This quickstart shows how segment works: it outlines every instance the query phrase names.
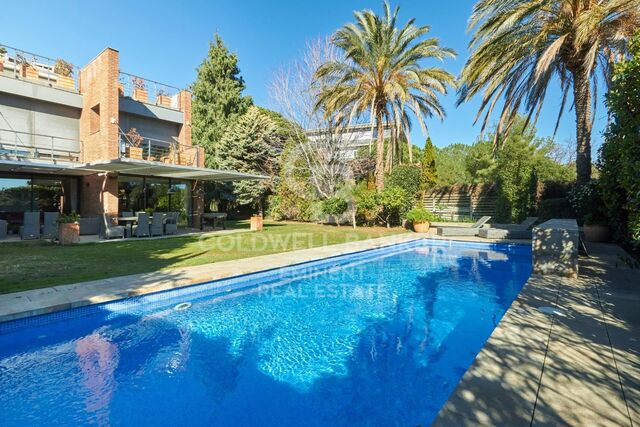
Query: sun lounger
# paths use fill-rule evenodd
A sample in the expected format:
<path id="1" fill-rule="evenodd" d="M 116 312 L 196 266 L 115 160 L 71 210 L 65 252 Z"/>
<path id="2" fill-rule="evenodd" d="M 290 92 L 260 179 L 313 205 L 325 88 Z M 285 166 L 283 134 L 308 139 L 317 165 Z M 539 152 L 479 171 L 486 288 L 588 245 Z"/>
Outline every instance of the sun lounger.
<path id="1" fill-rule="evenodd" d="M 483 226 L 486 223 L 491 219 L 491 216 L 484 216 L 475 223 L 469 227 L 458 227 L 454 226 L 450 227 L 437 227 L 437 234 L 440 236 L 477 236 L 479 231 Z"/>

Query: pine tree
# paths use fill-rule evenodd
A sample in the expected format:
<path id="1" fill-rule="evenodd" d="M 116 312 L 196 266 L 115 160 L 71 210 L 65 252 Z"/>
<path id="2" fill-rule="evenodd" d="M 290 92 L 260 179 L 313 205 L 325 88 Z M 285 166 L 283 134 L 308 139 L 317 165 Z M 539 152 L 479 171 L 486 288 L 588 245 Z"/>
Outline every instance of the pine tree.
<path id="1" fill-rule="evenodd" d="M 221 197 L 230 200 L 234 200 L 237 204 L 258 206 L 265 193 L 273 189 L 274 184 L 273 180 L 277 175 L 277 157 L 281 150 L 281 139 L 278 133 L 278 127 L 274 120 L 257 107 L 253 106 L 231 126 L 224 135 L 219 145 L 218 150 L 219 168 L 254 174 L 268 175 L 270 179 L 257 181 L 251 180 L 235 182 L 226 187 L 226 193 L 222 191 Z"/>
<path id="2" fill-rule="evenodd" d="M 424 190 L 431 188 L 435 186 L 437 182 L 437 173 L 435 155 L 435 151 L 434 147 L 430 138 L 427 138 L 423 152 L 421 161 L 422 177 L 422 184 Z"/>
<path id="3" fill-rule="evenodd" d="M 228 50 L 220 36 L 216 34 L 214 40 L 210 43 L 208 55 L 198 68 L 196 80 L 191 87 L 193 95 L 192 112 L 192 132 L 194 144 L 204 146 L 205 152 L 206 166 L 212 168 L 219 167 L 219 160 L 217 154 L 217 149 L 227 128 L 236 120 L 245 113 L 252 104 L 251 97 L 241 95 L 245 85 L 240 73 L 237 63 L 237 56 Z"/>

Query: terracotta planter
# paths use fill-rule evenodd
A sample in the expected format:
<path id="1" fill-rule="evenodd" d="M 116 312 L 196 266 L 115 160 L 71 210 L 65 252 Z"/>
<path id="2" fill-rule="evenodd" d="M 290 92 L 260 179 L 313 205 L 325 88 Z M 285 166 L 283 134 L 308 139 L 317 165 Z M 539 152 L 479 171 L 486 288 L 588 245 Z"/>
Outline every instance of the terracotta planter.
<path id="1" fill-rule="evenodd" d="M 263 230 L 263 217 L 259 215 L 255 215 L 251 217 L 250 222 L 250 227 L 251 231 L 259 231 Z"/>
<path id="2" fill-rule="evenodd" d="M 143 153 L 142 148 L 138 147 L 129 147 L 129 158 L 131 159 L 142 160 L 143 158 Z"/>
<path id="3" fill-rule="evenodd" d="M 74 244 L 79 242 L 79 238 L 80 226 L 78 222 L 73 223 L 63 223 L 59 224 L 58 229 L 58 237 L 60 245 L 67 245 Z"/>
<path id="4" fill-rule="evenodd" d="M 165 95 L 158 95 L 156 100 L 156 104 L 162 106 L 167 107 L 171 107 L 171 98 Z"/>
<path id="5" fill-rule="evenodd" d="M 57 86 L 58 86 L 64 89 L 71 90 L 75 90 L 75 83 L 73 78 L 68 76 L 64 76 L 58 75 Z"/>
<path id="6" fill-rule="evenodd" d="M 584 224 L 583 229 L 585 240 L 591 242 L 608 242 L 610 239 L 610 231 L 609 227 L 605 225 L 591 224 Z"/>
<path id="7" fill-rule="evenodd" d="M 145 89 L 141 89 L 135 88 L 133 94 L 133 98 L 138 101 L 146 103 L 148 102 L 148 93 Z"/>
<path id="8" fill-rule="evenodd" d="M 420 233 L 426 233 L 429 231 L 430 227 L 430 222 L 426 221 L 428 222 L 414 222 L 413 224 L 413 228 L 415 232 Z"/>
<path id="9" fill-rule="evenodd" d="M 22 73 L 23 77 L 29 79 L 38 80 L 39 78 L 39 74 L 37 70 L 33 67 L 29 65 L 23 65 L 22 68 Z"/>

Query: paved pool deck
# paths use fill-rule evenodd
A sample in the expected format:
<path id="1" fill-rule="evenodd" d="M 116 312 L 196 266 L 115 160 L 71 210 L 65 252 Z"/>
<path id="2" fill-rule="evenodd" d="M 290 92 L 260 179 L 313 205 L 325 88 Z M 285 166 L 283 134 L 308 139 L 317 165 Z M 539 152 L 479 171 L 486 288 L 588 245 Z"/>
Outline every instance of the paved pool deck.
<path id="1" fill-rule="evenodd" d="M 485 345 L 432 426 L 539 426 L 640 426 L 640 269 L 628 262 L 628 256 L 617 245 L 589 244 L 588 249 L 590 257 L 580 257 L 580 276 L 576 279 L 534 275 L 529 280 Z M 542 314 L 539 307 L 552 307 L 558 310 L 557 314 Z"/>

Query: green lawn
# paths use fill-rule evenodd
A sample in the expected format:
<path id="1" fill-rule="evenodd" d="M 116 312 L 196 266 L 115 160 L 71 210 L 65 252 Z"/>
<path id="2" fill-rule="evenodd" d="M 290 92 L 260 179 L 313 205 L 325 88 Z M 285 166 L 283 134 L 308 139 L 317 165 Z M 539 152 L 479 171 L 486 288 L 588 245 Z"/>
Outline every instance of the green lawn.
<path id="1" fill-rule="evenodd" d="M 57 285 L 201 264 L 249 257 L 325 245 L 366 239 L 405 232 L 401 229 L 371 228 L 357 228 L 328 226 L 313 224 L 281 222 L 266 222 L 264 232 L 212 235 L 208 237 L 190 236 L 165 239 L 116 241 L 86 244 L 63 247 L 42 241 L 7 243 L 0 244 L 0 294 Z M 248 228 L 248 222 L 231 222 L 231 228 Z"/>

